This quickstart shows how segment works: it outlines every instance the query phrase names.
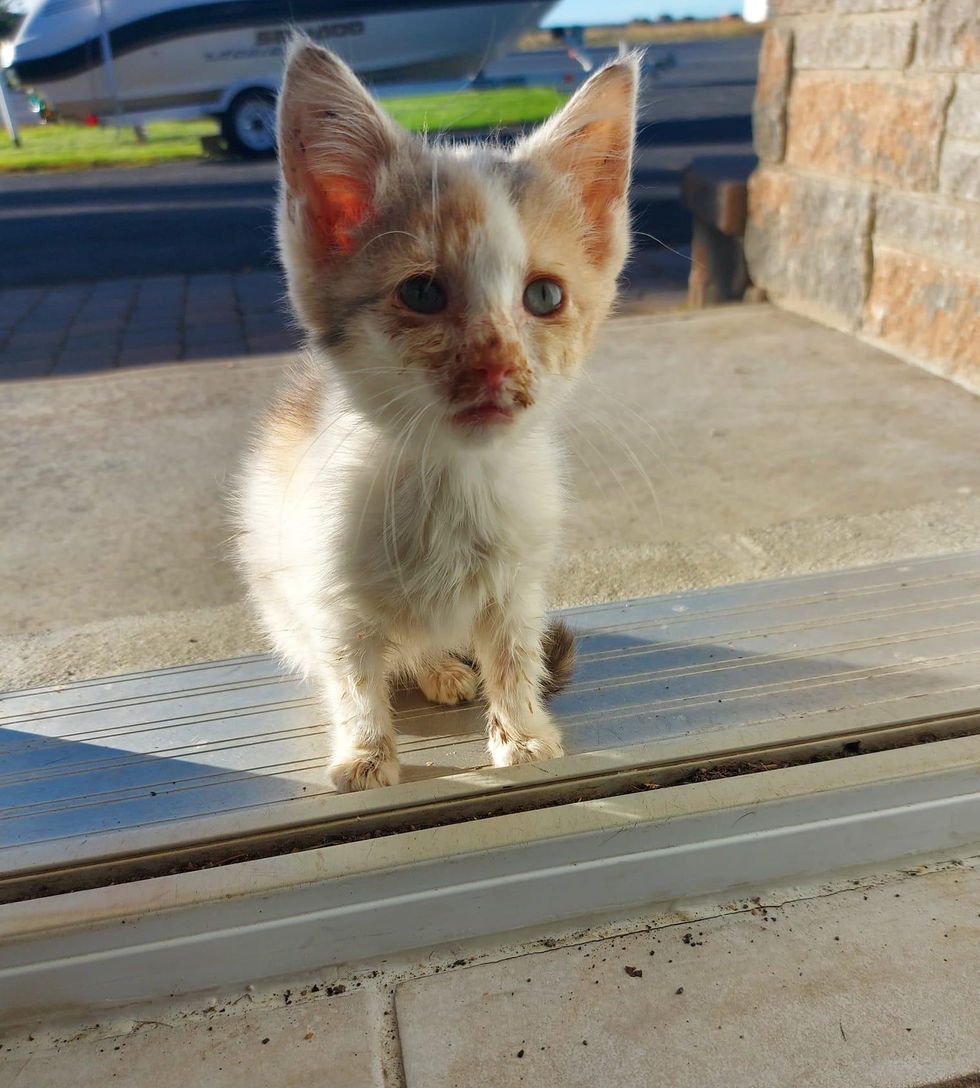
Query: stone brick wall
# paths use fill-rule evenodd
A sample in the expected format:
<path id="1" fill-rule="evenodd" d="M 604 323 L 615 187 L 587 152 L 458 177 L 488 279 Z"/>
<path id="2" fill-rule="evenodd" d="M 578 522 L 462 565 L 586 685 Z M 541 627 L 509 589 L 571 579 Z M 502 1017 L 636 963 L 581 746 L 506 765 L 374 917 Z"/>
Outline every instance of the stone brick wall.
<path id="1" fill-rule="evenodd" d="M 980 0 L 770 0 L 770 23 L 763 40 L 754 115 L 755 144 L 761 162 L 750 180 L 746 252 L 752 278 L 776 303 L 857 335 L 980 392 Z"/>

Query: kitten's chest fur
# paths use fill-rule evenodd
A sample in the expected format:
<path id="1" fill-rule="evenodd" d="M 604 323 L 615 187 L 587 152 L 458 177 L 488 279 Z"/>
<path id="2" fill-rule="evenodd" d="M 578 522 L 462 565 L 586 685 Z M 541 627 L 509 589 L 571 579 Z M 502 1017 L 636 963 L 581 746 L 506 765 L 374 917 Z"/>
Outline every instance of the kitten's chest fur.
<path id="1" fill-rule="evenodd" d="M 539 570 L 550 563 L 560 515 L 560 490 L 555 452 L 547 436 L 533 436 L 518 447 L 469 454 L 430 452 L 424 457 L 403 454 L 399 464 L 394 449 L 375 461 L 366 460 L 352 479 L 337 513 L 346 523 L 349 545 L 338 554 L 349 557 L 351 584 L 368 588 L 393 611 L 437 624 L 448 622 L 451 613 L 469 614 L 490 596 L 506 596 L 510 581 L 530 565 Z"/>

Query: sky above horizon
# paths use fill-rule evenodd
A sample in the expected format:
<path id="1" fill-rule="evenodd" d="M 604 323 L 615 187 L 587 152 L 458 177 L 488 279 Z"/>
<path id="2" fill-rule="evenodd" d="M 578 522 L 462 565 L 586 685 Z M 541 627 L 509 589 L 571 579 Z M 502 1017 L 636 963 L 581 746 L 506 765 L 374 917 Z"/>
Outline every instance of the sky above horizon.
<path id="1" fill-rule="evenodd" d="M 587 25 L 596 23 L 613 24 L 627 22 L 636 17 L 656 19 L 663 14 L 669 14 L 676 18 L 690 15 L 700 18 L 711 17 L 742 10 L 741 0 L 665 0 L 654 4 L 646 0 L 567 0 L 563 0 L 544 21 L 545 26 Z"/>

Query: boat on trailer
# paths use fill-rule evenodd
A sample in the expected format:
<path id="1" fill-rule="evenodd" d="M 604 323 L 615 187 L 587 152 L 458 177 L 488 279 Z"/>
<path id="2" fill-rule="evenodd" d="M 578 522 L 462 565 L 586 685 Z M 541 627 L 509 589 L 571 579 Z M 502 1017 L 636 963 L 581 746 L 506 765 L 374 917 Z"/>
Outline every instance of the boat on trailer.
<path id="1" fill-rule="evenodd" d="M 263 153 L 274 147 L 274 102 L 280 81 L 287 39 L 295 28 L 339 52 L 368 84 L 387 85 L 469 81 L 527 30 L 536 27 L 554 5 L 554 0 L 259 0 L 38 0 L 22 24 L 6 63 L 15 83 L 38 91 L 62 117 L 132 124 L 159 117 L 218 117 L 228 144 L 242 153 Z"/>

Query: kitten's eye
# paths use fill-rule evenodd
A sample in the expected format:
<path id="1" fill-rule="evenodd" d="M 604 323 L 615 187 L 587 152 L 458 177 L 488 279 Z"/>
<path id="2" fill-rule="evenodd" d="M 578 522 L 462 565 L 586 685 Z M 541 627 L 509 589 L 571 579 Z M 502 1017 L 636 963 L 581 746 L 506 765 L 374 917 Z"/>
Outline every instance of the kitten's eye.
<path id="1" fill-rule="evenodd" d="M 523 297 L 524 306 L 531 314 L 541 317 L 553 314 L 560 308 L 564 300 L 564 294 L 561 285 L 555 281 L 547 278 L 538 278 L 529 283 L 525 289 Z"/>
<path id="2" fill-rule="evenodd" d="M 398 288 L 398 297 L 405 306 L 418 313 L 425 314 L 435 314 L 445 309 L 447 304 L 446 292 L 438 281 L 423 275 L 411 277 L 400 284 Z"/>

